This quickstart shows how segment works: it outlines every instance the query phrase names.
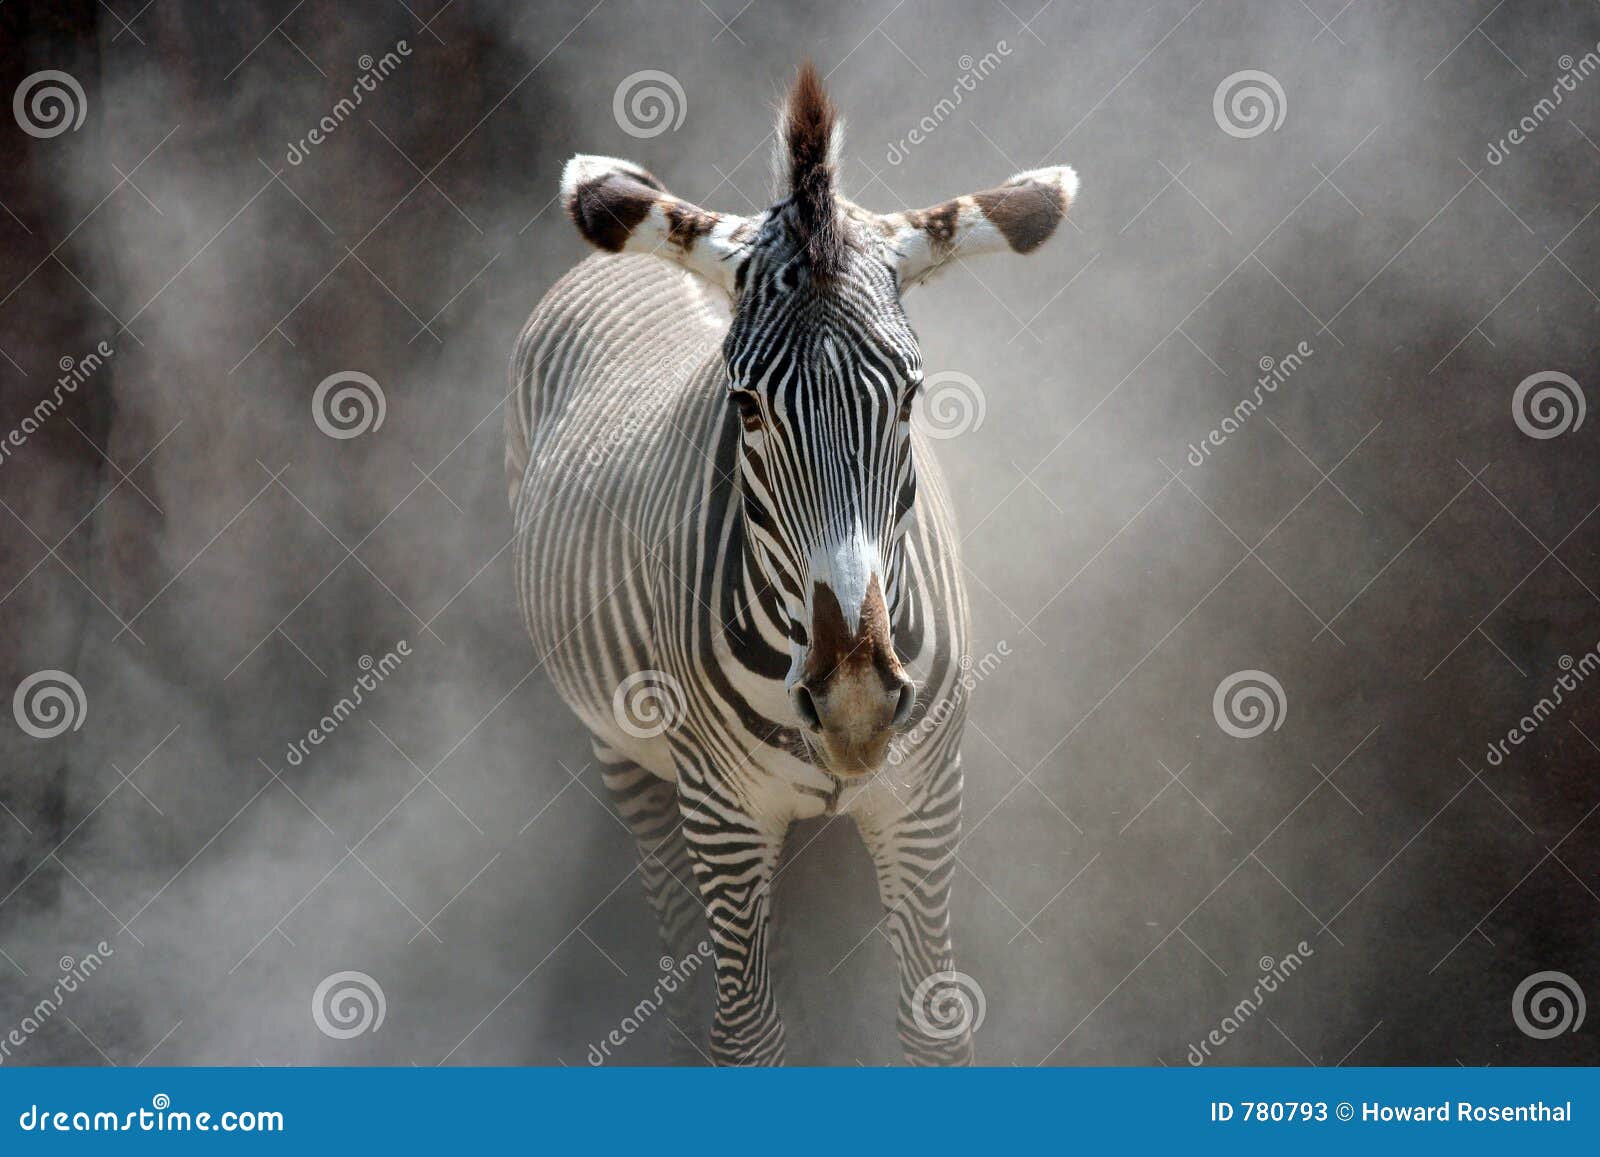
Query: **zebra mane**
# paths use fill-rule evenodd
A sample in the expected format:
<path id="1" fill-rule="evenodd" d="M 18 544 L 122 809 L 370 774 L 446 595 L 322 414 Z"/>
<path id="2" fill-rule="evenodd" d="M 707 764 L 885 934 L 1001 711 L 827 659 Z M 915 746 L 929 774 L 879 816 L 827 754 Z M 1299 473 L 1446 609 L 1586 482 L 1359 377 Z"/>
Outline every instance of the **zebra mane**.
<path id="1" fill-rule="evenodd" d="M 844 128 L 812 62 L 803 61 L 785 103 L 780 124 L 780 169 L 784 176 L 784 193 L 790 200 L 792 224 L 814 281 L 825 282 L 833 277 L 843 264 L 847 239 L 841 226 L 834 185 L 837 158 Z"/>

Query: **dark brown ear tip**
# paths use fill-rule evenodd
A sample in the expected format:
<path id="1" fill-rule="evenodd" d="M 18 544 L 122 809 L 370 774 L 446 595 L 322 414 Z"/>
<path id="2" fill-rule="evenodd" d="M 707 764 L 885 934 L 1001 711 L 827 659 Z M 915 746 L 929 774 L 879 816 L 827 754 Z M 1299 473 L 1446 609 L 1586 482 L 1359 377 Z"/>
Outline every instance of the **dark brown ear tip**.
<path id="1" fill-rule="evenodd" d="M 1023 176 L 1000 188 L 975 194 L 974 199 L 990 222 L 998 229 L 1012 250 L 1020 254 L 1031 253 L 1052 236 L 1067 210 L 1067 195 L 1058 185 Z"/>
<path id="2" fill-rule="evenodd" d="M 611 171 L 577 185 L 566 202 L 567 211 L 580 233 L 597 248 L 613 253 L 621 252 L 635 229 L 647 215 L 658 197 L 659 183 L 648 185 L 638 180 L 633 172 Z"/>

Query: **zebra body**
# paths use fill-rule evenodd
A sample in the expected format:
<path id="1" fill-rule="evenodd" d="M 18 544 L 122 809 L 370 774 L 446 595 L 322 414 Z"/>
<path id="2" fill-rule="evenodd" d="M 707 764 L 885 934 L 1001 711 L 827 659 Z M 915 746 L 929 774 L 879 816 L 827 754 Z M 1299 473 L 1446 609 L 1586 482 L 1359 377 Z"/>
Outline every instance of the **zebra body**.
<path id="1" fill-rule="evenodd" d="M 878 217 L 834 192 L 835 114 L 808 66 L 790 96 L 781 129 L 790 195 L 753 219 L 711 213 L 675 198 L 644 169 L 607 158 L 575 157 L 563 175 L 563 199 L 580 232 L 600 249 L 552 287 L 518 338 L 506 415 L 506 461 L 520 608 L 540 658 L 562 697 L 593 734 L 604 781 L 642 849 L 640 872 L 670 955 L 686 957 L 703 917 L 717 958 L 711 1058 L 719 1063 L 779 1063 L 785 1044 L 767 965 L 771 888 L 788 827 L 799 818 L 849 814 L 871 853 L 899 970 L 899 1037 L 912 1063 L 969 1063 L 972 1023 L 952 958 L 948 898 L 959 831 L 967 610 L 950 503 L 928 443 L 909 421 L 923 371 L 899 295 L 959 254 L 990 248 L 1028 252 L 1049 236 L 1077 189 L 1071 169 L 1040 170 L 927 210 Z"/>
<path id="2" fill-rule="evenodd" d="M 736 781 L 741 797 L 787 822 L 845 809 L 871 781 L 842 783 L 817 765 L 793 725 L 785 683 L 789 644 L 761 579 L 745 564 L 736 465 L 737 425 L 726 402 L 720 349 L 729 322 L 727 307 L 680 270 L 650 257 L 594 255 L 578 265 L 551 289 L 519 338 L 507 425 L 507 476 L 516 531 L 516 580 L 525 624 L 561 696 L 601 743 L 667 781 L 679 778 L 673 739 L 737 753 L 748 766 Z M 918 696 L 928 704 L 951 699 L 967 643 L 967 617 L 952 514 L 930 446 L 917 433 L 918 504 L 909 546 L 918 578 L 900 605 L 895 639 L 918 644 L 901 659 L 918 674 Z M 964 715 L 957 705 L 931 734 L 905 751 L 888 776 L 910 782 L 931 763 L 946 762 Z M 658 693 L 646 707 L 684 720 L 686 736 L 631 717 L 634 705 L 617 695 L 629 678 L 652 671 L 665 678 L 637 685 Z"/>

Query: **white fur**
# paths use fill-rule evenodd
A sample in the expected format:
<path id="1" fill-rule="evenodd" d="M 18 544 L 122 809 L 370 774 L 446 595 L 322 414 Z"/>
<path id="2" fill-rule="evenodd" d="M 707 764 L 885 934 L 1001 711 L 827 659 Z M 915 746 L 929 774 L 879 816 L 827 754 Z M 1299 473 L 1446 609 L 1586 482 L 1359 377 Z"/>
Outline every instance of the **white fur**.
<path id="1" fill-rule="evenodd" d="M 676 262 L 732 296 L 743 247 L 732 235 L 747 223 L 747 218 L 721 214 L 715 228 L 686 253 L 668 241 L 667 205 L 680 202 L 669 194 L 663 194 L 625 242 L 625 250 L 654 254 Z M 952 249 L 937 248 L 925 232 L 909 225 L 904 214 L 888 214 L 884 219 L 893 227 L 893 244 L 900 257 L 899 268 L 901 284 L 906 287 L 925 281 L 953 258 L 1009 250 L 1009 243 L 969 195 L 958 199 L 958 216 Z M 640 167 L 614 157 L 580 154 L 571 158 L 563 168 L 560 187 L 563 201 L 568 203 L 581 185 L 612 172 L 626 174 Z M 1079 192 L 1079 177 L 1071 166 L 1051 166 L 1017 173 L 1002 188 L 1031 181 L 1057 188 L 1065 200 L 1064 212 L 1070 212 Z M 829 154 L 835 158 L 843 142 L 843 121 L 835 125 Z M 787 185 L 787 160 L 781 148 L 774 156 L 780 167 L 780 188 Z"/>
<path id="2" fill-rule="evenodd" d="M 563 168 L 560 185 L 560 193 L 564 203 L 574 196 L 578 187 L 609 172 L 631 170 L 639 168 L 625 161 L 607 156 L 578 154 L 569 159 Z"/>
<path id="3" fill-rule="evenodd" d="M 815 553 L 810 561 L 810 571 L 814 581 L 830 588 L 839 604 L 849 631 L 853 636 L 859 629 L 861 613 L 874 575 L 882 575 L 883 561 L 878 547 L 859 526 L 854 526 L 848 533 L 835 542 L 825 545 Z M 808 607 L 808 615 L 815 609 Z"/>
<path id="4" fill-rule="evenodd" d="M 952 246 L 947 249 L 935 245 L 925 231 L 912 226 L 904 214 L 891 214 L 885 218 L 894 228 L 894 247 L 900 255 L 899 271 L 902 285 L 907 287 L 924 282 L 954 259 L 992 252 L 1010 252 L 1010 246 L 1004 235 L 985 215 L 971 196 L 958 197 L 958 215 Z M 1071 211 L 1079 190 L 1079 177 L 1071 166 L 1053 166 L 1020 172 L 1006 182 L 1003 189 L 1031 181 L 1054 187 L 1062 193 L 1064 201 L 1063 214 Z"/>
<path id="5" fill-rule="evenodd" d="M 1076 199 L 1080 182 L 1075 170 L 1069 166 L 1054 166 L 1017 173 L 1006 184 L 1014 184 L 1028 180 L 1055 186 L 1063 193 L 1069 210 Z"/>
<path id="6" fill-rule="evenodd" d="M 668 205 L 689 204 L 669 194 L 660 194 L 646 216 L 629 235 L 623 247 L 625 251 L 652 254 L 675 262 L 731 296 L 743 246 L 732 235 L 746 223 L 746 218 L 729 214 L 717 214 L 718 220 L 711 232 L 700 238 L 687 253 L 669 240 Z M 580 186 L 613 173 L 625 176 L 642 170 L 640 166 L 620 159 L 605 156 L 578 154 L 564 165 L 560 185 L 563 204 L 569 204 Z"/>

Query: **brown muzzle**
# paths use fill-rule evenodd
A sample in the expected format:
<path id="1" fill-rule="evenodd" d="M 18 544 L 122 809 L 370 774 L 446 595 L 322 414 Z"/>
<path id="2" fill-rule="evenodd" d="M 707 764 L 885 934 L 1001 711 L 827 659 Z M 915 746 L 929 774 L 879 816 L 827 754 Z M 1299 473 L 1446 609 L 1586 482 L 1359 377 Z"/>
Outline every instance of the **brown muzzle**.
<path id="1" fill-rule="evenodd" d="M 827 768 L 837 774 L 863 774 L 882 767 L 891 737 L 909 716 L 915 701 L 915 689 L 894 652 L 887 607 L 878 580 L 874 575 L 860 611 L 858 628 L 852 633 L 833 589 L 820 583 L 814 586 L 811 643 L 800 677 L 790 689 L 791 702 L 803 725 L 817 737 Z"/>

